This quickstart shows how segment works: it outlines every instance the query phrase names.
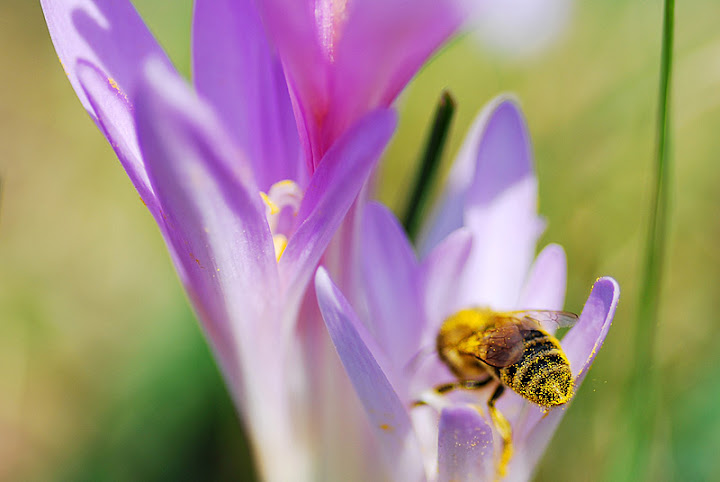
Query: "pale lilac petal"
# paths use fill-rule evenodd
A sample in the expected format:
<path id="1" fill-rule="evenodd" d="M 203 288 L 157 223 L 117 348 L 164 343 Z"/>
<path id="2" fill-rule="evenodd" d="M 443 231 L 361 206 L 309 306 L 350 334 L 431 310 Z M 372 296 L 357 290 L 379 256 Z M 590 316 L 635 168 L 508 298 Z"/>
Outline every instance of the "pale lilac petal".
<path id="1" fill-rule="evenodd" d="M 243 160 L 239 152 L 234 149 L 210 109 L 198 99 L 187 85 L 160 64 L 151 62 L 147 69 L 147 84 L 140 89 L 136 112 L 140 144 L 146 160 L 151 181 L 161 207 L 167 243 L 172 246 L 186 276 L 187 290 L 208 335 L 219 356 L 220 364 L 236 394 L 240 389 L 238 381 L 248 376 L 237 372 L 240 365 L 235 357 L 238 351 L 249 362 L 260 349 L 272 346 L 273 330 L 280 331 L 274 324 L 269 299 L 279 293 L 274 251 L 261 199 L 251 181 L 242 175 Z M 268 365 L 268 373 L 277 373 Z M 270 399 L 276 394 L 264 394 Z M 249 374 L 251 366 L 246 364 Z"/>
<path id="2" fill-rule="evenodd" d="M 76 69 L 78 60 L 83 59 L 94 65 L 112 79 L 121 91 L 132 99 L 135 86 L 141 74 L 144 60 L 150 57 L 157 58 L 170 64 L 161 48 L 147 28 L 129 0 L 41 0 L 41 4 L 52 40 L 60 60 L 72 85 L 85 108 L 94 116 L 92 108 L 80 84 Z"/>
<path id="3" fill-rule="evenodd" d="M 420 267 L 406 234 L 396 217 L 386 208 L 377 202 L 366 204 L 362 228 L 361 244 L 364 281 L 369 308 L 369 326 L 396 367 L 402 366 L 415 354 L 425 322 L 419 283 Z"/>
<path id="4" fill-rule="evenodd" d="M 491 113 L 481 136 L 476 153 L 476 167 L 472 183 L 466 194 L 465 224 L 475 236 L 465 283 L 465 298 L 469 304 L 489 305 L 497 309 L 511 309 L 517 306 L 517 299 L 534 256 L 537 240 L 544 226 L 537 214 L 537 182 L 533 171 L 532 154 L 528 130 L 519 106 L 513 100 L 502 100 Z"/>
<path id="5" fill-rule="evenodd" d="M 459 229 L 450 235 L 423 260 L 421 277 L 423 286 L 419 304 L 425 309 L 422 316 L 423 324 L 418 326 L 422 331 L 415 351 L 405 364 L 404 376 L 410 379 L 410 396 L 418 397 L 427 388 L 454 381 L 455 377 L 439 359 L 436 353 L 436 338 L 443 321 L 454 312 L 466 306 L 460 306 L 458 297 L 461 280 L 472 245 L 472 236 L 466 229 Z"/>
<path id="6" fill-rule="evenodd" d="M 155 201 L 148 182 L 137 141 L 131 103 L 144 60 L 152 56 L 170 65 L 166 55 L 148 30 L 130 2 L 126 0 L 40 0 L 52 40 L 64 70 L 83 105 L 109 140 L 141 197 L 150 210 L 156 215 Z"/>
<path id="7" fill-rule="evenodd" d="M 334 285 L 323 268 L 319 268 L 315 278 L 315 284 L 320 308 L 328 330 L 339 356 L 375 430 L 378 442 L 383 445 L 387 465 L 395 480 L 424 480 L 422 459 L 418 443 L 406 408 L 400 400 L 383 371 L 358 333 L 362 326 L 356 315 L 343 296 Z"/>
<path id="8" fill-rule="evenodd" d="M 559 310 L 563 309 L 566 291 L 567 262 L 564 250 L 560 245 L 550 244 L 543 249 L 537 257 L 528 276 L 518 303 L 518 309 L 538 309 Z"/>
<path id="9" fill-rule="evenodd" d="M 425 311 L 428 323 L 424 327 L 423 346 L 433 343 L 436 336 L 444 319 L 463 307 L 459 305 L 458 291 L 472 246 L 472 234 L 464 228 L 460 228 L 447 237 L 424 259 L 422 264 L 424 285 L 423 294 Z"/>
<path id="10" fill-rule="evenodd" d="M 595 284 L 577 323 L 562 340 L 562 346 L 568 357 L 576 382 L 576 390 L 578 389 L 604 341 L 612 322 L 619 298 L 619 286 L 614 279 L 607 277 L 598 280 Z M 521 425 L 517 427 L 517 450 L 510 467 L 511 480 L 525 480 L 529 477 L 563 416 L 567 407 L 556 408 L 546 415 L 539 408 L 532 406 L 528 411 Z"/>
<path id="11" fill-rule="evenodd" d="M 494 473 L 493 438 L 491 429 L 476 410 L 466 405 L 462 405 L 443 409 L 440 416 L 438 442 L 438 465 L 440 482 L 492 480 Z"/>
<path id="12" fill-rule="evenodd" d="M 488 122 L 499 105 L 507 99 L 504 95 L 494 99 L 484 107 L 475 119 L 454 162 L 436 207 L 426 220 L 419 238 L 420 253 L 424 256 L 451 233 L 464 225 L 464 215 L 467 192 L 472 184 L 476 172 L 478 146 L 485 131 Z"/>
<path id="13" fill-rule="evenodd" d="M 299 180 L 306 170 L 299 157 L 299 141 L 288 90 L 281 64 L 268 43 L 255 3 L 251 0 L 199 0 L 195 2 L 193 24 L 193 61 L 194 81 L 197 91 L 215 108 L 233 139 L 248 156 L 260 188 L 266 192 L 273 183 L 284 179 Z"/>
<path id="14" fill-rule="evenodd" d="M 302 222 L 289 240 L 286 248 L 279 262 L 279 267 L 290 305 L 294 306 L 298 303 L 312 274 L 324 251 L 367 179 L 394 131 L 396 123 L 396 113 L 391 110 L 379 110 L 368 115 L 340 139 L 328 152 L 313 176 L 307 189 L 297 217 Z"/>
<path id="15" fill-rule="evenodd" d="M 489 103 L 477 117 L 452 168 L 444 193 L 420 236 L 420 252 L 427 253 L 451 232 L 462 226 L 469 228 L 475 237 L 462 299 L 467 304 L 489 305 L 497 309 L 511 309 L 517 306 L 518 296 L 534 254 L 536 242 L 544 226 L 537 216 L 537 184 L 533 170 L 530 138 L 520 109 L 510 97 L 500 96 Z"/>
<path id="16" fill-rule="evenodd" d="M 127 96 L 116 88 L 106 74 L 90 63 L 80 60 L 77 71 L 79 81 L 95 116 L 97 124 L 115 151 L 120 161 L 143 201 L 156 219 L 160 222 L 158 207 L 139 148 L 133 109 Z"/>
<path id="17" fill-rule="evenodd" d="M 604 277 L 597 280 L 588 299 L 585 304 L 579 320 L 576 325 L 567 334 L 562 341 L 563 346 L 574 372 L 575 377 L 584 377 L 589 367 L 592 363 L 607 334 L 613 319 L 616 307 L 619 300 L 620 290 L 616 281 L 609 277 Z"/>

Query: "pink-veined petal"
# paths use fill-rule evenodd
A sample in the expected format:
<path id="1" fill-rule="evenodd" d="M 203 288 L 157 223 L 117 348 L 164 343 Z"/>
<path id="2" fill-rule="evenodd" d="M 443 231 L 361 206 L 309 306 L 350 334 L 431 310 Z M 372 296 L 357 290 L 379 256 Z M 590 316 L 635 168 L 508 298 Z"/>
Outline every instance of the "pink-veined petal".
<path id="1" fill-rule="evenodd" d="M 328 86 L 327 65 L 317 36 L 314 1 L 304 0 L 258 0 L 257 5 L 264 24 L 277 49 L 283 63 L 289 85 L 297 127 L 308 169 L 311 173 L 315 167 L 311 145 L 311 136 L 314 136 L 314 126 L 321 122 L 327 109 L 328 95 Z"/>
<path id="2" fill-rule="evenodd" d="M 619 298 L 619 286 L 613 278 L 605 277 L 598 280 L 595 284 L 577 323 L 562 340 L 562 346 L 570 362 L 576 382 L 575 390 L 578 390 L 597 353 L 604 341 L 612 322 Z M 537 407 L 528 407 L 528 412 L 521 425 L 516 428 L 516 454 L 511 461 L 509 472 L 512 480 L 528 480 L 540 456 L 549 442 L 567 407 L 556 408 L 546 415 Z"/>
<path id="3" fill-rule="evenodd" d="M 374 429 L 380 443 L 384 448 L 385 461 L 394 480 L 424 480 L 422 460 L 418 442 L 413 430 L 407 409 L 400 400 L 385 374 L 358 332 L 363 326 L 343 296 L 334 285 L 323 268 L 319 268 L 316 274 L 315 283 L 319 305 L 328 330 L 340 358 Z"/>
<path id="4" fill-rule="evenodd" d="M 308 282 L 325 249 L 366 181 L 393 133 L 396 123 L 396 113 L 391 110 L 379 110 L 370 114 L 363 119 L 339 140 L 328 152 L 312 177 L 297 216 L 301 223 L 289 240 L 286 248 L 279 262 L 279 268 L 288 298 L 288 306 L 294 306 L 298 304 Z"/>
<path id="5" fill-rule="evenodd" d="M 195 88 L 216 110 L 234 141 L 243 148 L 251 163 L 260 189 L 266 192 L 272 184 L 284 179 L 291 179 L 304 186 L 305 167 L 300 160 L 299 141 L 288 90 L 280 61 L 270 47 L 255 4 L 252 0 L 199 0 L 195 2 L 193 24 L 193 67 Z"/>
<path id="6" fill-rule="evenodd" d="M 492 480 L 494 468 L 493 435 L 490 427 L 476 410 L 467 405 L 460 405 L 443 409 L 440 416 L 438 431 L 438 460 L 439 482 Z"/>
<path id="7" fill-rule="evenodd" d="M 319 129 L 317 141 L 322 148 L 323 143 L 331 143 L 349 126 L 371 109 L 389 106 L 404 87 L 438 47 L 458 28 L 462 20 L 462 13 L 453 1 L 417 0 L 410 3 L 404 0 L 348 0 L 344 13 L 336 16 L 338 38 L 332 48 L 333 63 L 331 67 L 329 84 L 331 91 L 328 113 Z M 325 2 L 332 5 L 339 2 Z"/>
<path id="8" fill-rule="evenodd" d="M 372 109 L 389 106 L 399 92 L 432 53 L 461 23 L 464 11 L 456 1 L 417 0 L 411 4 L 402 0 L 260 0 L 259 5 L 266 26 L 277 46 L 287 73 L 295 100 L 296 117 L 308 158 L 312 160 L 312 168 L 316 167 L 326 150 L 353 124 Z"/>

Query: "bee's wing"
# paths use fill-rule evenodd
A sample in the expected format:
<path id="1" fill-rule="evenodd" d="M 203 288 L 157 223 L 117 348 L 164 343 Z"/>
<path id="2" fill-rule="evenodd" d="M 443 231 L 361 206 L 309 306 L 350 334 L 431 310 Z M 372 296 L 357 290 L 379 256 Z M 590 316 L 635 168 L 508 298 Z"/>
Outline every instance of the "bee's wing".
<path id="1" fill-rule="evenodd" d="M 531 320 L 541 324 L 546 323 L 553 325 L 558 328 L 571 327 L 578 321 L 578 315 L 570 312 L 549 310 L 525 310 L 523 311 L 516 311 L 508 313 L 508 315 L 525 320 Z"/>
<path id="2" fill-rule="evenodd" d="M 524 337 L 523 328 L 520 324 L 512 323 L 498 324 L 495 328 L 485 331 L 477 335 L 474 345 L 474 349 L 470 354 L 478 358 L 485 363 L 496 368 L 503 368 L 514 364 L 521 359 L 524 349 Z"/>

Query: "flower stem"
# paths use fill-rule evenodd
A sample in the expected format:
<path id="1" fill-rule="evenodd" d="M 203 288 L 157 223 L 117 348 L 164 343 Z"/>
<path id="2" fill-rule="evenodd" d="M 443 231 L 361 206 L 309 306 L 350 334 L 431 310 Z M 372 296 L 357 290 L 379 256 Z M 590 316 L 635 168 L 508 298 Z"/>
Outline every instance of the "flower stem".
<path id="1" fill-rule="evenodd" d="M 658 319 L 666 245 L 670 181 L 671 148 L 672 134 L 670 124 L 670 95 L 673 53 L 674 23 L 674 0 L 664 0 L 663 28 L 656 142 L 655 180 L 646 245 L 646 254 L 640 288 L 637 317 L 634 334 L 635 364 L 629 392 L 631 405 L 628 411 L 631 434 L 627 480 L 647 480 L 651 476 L 648 472 L 657 418 L 659 398 L 657 376 L 653 362 L 654 342 Z"/>
<path id="2" fill-rule="evenodd" d="M 437 174 L 438 168 L 456 106 L 455 102 L 450 93 L 444 90 L 436 108 L 433 124 L 421 159 L 421 167 L 416 177 L 412 194 L 405 213 L 403 225 L 411 240 L 415 240 L 421 223 L 422 215 L 425 211 L 430 196 L 430 189 Z"/>

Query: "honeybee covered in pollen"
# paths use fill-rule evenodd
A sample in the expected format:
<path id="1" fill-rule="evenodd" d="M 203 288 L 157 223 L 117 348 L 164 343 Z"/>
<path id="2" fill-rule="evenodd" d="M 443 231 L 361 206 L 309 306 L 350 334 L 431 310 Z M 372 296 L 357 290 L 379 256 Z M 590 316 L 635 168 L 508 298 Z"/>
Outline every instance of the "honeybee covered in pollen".
<path id="1" fill-rule="evenodd" d="M 436 346 L 439 358 L 457 376 L 458 382 L 439 386 L 435 390 L 441 394 L 456 389 L 476 389 L 492 383 L 498 384 L 487 402 L 490 417 L 503 440 L 503 447 L 498 472 L 502 477 L 512 454 L 511 426 L 507 420 L 495 407 L 495 403 L 507 387 L 530 402 L 547 409 L 565 404 L 572 398 L 574 391 L 574 382 L 569 362 L 558 340 L 543 328 L 543 323 L 561 327 L 571 327 L 578 319 L 577 315 L 568 312 L 544 310 L 503 312 L 497 312 L 484 308 L 472 308 L 459 311 L 445 320 L 441 327 L 436 340 Z"/>

